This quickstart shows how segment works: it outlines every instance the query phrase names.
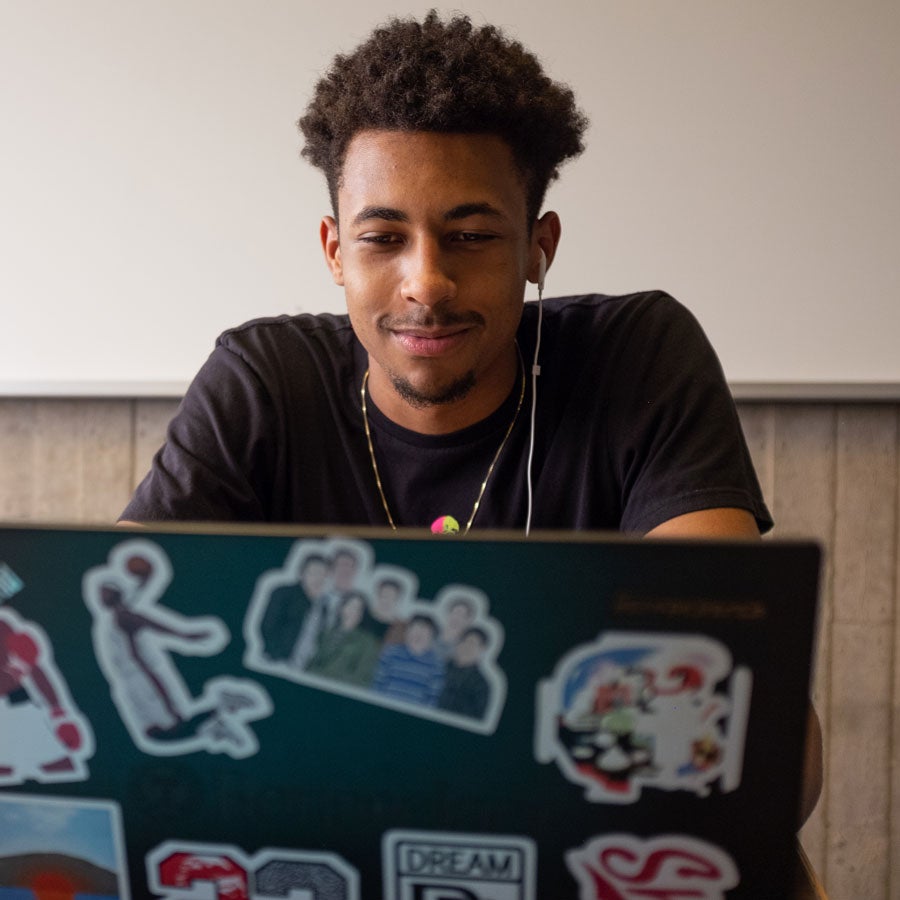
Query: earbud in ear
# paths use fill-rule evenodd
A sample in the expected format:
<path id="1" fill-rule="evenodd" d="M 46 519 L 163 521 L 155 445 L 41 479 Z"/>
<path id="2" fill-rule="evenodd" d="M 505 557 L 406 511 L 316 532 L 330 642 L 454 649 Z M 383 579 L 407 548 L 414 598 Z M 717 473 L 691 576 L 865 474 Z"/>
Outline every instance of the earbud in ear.
<path id="1" fill-rule="evenodd" d="M 542 292 L 544 289 L 544 285 L 547 268 L 547 260 L 546 255 L 543 249 L 540 249 L 539 265 L 538 272 L 538 278 L 537 282 L 538 290 Z"/>

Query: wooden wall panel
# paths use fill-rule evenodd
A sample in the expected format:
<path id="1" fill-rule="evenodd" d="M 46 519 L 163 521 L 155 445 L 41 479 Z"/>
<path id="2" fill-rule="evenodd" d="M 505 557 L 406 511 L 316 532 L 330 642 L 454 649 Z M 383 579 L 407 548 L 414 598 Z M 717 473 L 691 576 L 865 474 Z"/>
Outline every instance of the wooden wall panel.
<path id="1" fill-rule="evenodd" d="M 891 714 L 891 724 L 888 730 L 891 735 L 890 760 L 892 777 L 891 790 L 891 820 L 889 824 L 888 845 L 890 849 L 889 884 L 889 900 L 900 900 L 900 409 L 896 413 L 898 420 L 898 446 L 897 450 L 898 462 L 895 472 L 897 484 L 894 502 L 897 539 L 894 552 L 894 581 L 893 672 Z"/>
<path id="2" fill-rule="evenodd" d="M 67 520 L 82 523 L 108 523 L 113 521 L 130 491 L 130 475 L 133 450 L 131 435 L 131 404 L 113 400 L 67 401 L 59 400 L 40 400 L 35 403 L 35 440 L 33 446 L 34 497 L 33 515 L 37 520 L 52 521 L 58 518 L 62 509 Z"/>
<path id="3" fill-rule="evenodd" d="M 773 408 L 772 448 L 773 470 L 770 504 L 776 524 L 773 535 L 779 537 L 800 536 L 817 538 L 827 549 L 833 542 L 835 517 L 836 431 L 836 409 L 830 405 L 785 405 Z M 830 688 L 832 571 L 830 554 L 826 553 L 822 576 L 820 613 L 812 697 L 825 734 L 829 727 L 829 692 Z M 817 872 L 826 871 L 828 782 L 826 778 L 821 801 L 801 833 L 802 842 Z M 829 759 L 826 751 L 825 763 L 827 772 Z"/>
<path id="4" fill-rule="evenodd" d="M 130 402 L 117 400 L 41 400 L 4 401 L 0 405 L 0 514 L 8 520 L 55 521 L 78 523 L 111 523 L 129 494 L 133 453 Z"/>
<path id="5" fill-rule="evenodd" d="M 840 410 L 837 419 L 837 486 L 834 546 L 834 620 L 842 622 L 885 624 L 893 621 L 895 569 L 895 553 L 897 538 L 896 503 L 898 460 L 897 413 L 875 407 L 853 407 Z"/>
<path id="6" fill-rule="evenodd" d="M 827 814 L 829 825 L 826 879 L 837 896 L 858 896 L 880 900 L 887 897 L 890 861 L 889 834 L 891 783 L 891 730 L 893 635 L 896 559 L 897 413 L 877 408 L 854 407 L 839 410 L 837 420 L 836 517 L 832 554 L 834 575 L 830 713 L 831 729 Z"/>
<path id="7" fill-rule="evenodd" d="M 7 521 L 20 521 L 33 519 L 34 472 L 32 463 L 35 434 L 35 402 L 30 400 L 16 400 L 2 399 L 0 403 L 0 519 Z"/>
<path id="8" fill-rule="evenodd" d="M 868 900 L 886 900 L 890 853 L 897 851 L 889 845 L 888 824 L 890 771 L 888 747 L 890 717 L 884 698 L 885 686 L 891 681 L 892 635 L 887 629 L 874 630 L 866 625 L 835 623 L 832 639 L 832 664 L 829 741 L 826 774 L 825 814 L 828 825 L 826 862 L 820 871 L 833 900 L 864 897 Z"/>
<path id="9" fill-rule="evenodd" d="M 900 671 L 900 405 L 743 403 L 738 408 L 763 490 L 777 523 L 774 537 L 811 536 L 820 539 L 827 549 L 814 695 L 825 733 L 826 785 L 821 802 L 800 836 L 833 900 L 900 900 L 900 758 Z M 178 405 L 172 400 L 64 400 L 0 399 L 0 519 L 10 521 L 113 522 L 165 436 L 165 426 Z"/>

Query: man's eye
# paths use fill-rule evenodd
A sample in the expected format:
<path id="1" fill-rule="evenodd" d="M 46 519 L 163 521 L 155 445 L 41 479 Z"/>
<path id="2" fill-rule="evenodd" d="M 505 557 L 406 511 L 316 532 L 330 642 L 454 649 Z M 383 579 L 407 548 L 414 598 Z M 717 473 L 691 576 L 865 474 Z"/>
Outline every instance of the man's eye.
<path id="1" fill-rule="evenodd" d="M 359 236 L 358 240 L 365 243 L 378 244 L 389 244 L 398 242 L 400 239 L 396 234 L 364 234 Z"/>
<path id="2" fill-rule="evenodd" d="M 494 239 L 495 235 L 477 232 L 459 232 L 454 236 L 454 240 L 466 243 L 473 243 L 489 241 Z"/>

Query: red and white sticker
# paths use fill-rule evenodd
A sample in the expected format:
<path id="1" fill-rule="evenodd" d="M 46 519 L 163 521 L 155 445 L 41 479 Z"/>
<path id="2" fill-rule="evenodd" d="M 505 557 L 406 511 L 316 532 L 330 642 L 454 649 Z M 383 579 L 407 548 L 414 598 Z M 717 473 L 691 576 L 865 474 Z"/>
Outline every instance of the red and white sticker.
<path id="1" fill-rule="evenodd" d="M 717 641 L 700 635 L 606 632 L 598 641 L 575 648 L 559 662 L 552 677 L 538 684 L 535 753 L 540 762 L 555 761 L 566 778 L 585 787 L 585 797 L 592 802 L 625 804 L 638 800 L 644 787 L 688 791 L 706 797 L 716 782 L 722 792 L 734 791 L 741 781 L 752 678 L 747 667 L 733 667 L 729 650 Z"/>
<path id="2" fill-rule="evenodd" d="M 257 753 L 259 744 L 250 723 L 272 714 L 272 703 L 266 691 L 252 680 L 221 676 L 207 680 L 199 697 L 191 693 L 178 669 L 177 656 L 215 656 L 229 644 L 230 634 L 220 618 L 209 616 L 184 616 L 160 603 L 173 577 L 170 559 L 158 545 L 143 538 L 123 541 L 111 550 L 107 564 L 90 569 L 83 577 L 83 598 L 93 617 L 92 635 L 97 660 L 109 684 L 112 699 L 135 744 L 149 755 L 170 756 L 199 751 L 245 758 Z"/>
<path id="3" fill-rule="evenodd" d="M 46 783 L 86 780 L 88 776 L 87 760 L 94 754 L 94 737 L 88 721 L 75 706 L 66 683 L 55 663 L 51 644 L 41 628 L 23 618 L 10 608 L 0 608 L 0 785 L 15 785 L 30 780 Z"/>
<path id="4" fill-rule="evenodd" d="M 627 834 L 611 834 L 594 838 L 582 847 L 568 852 L 565 861 L 580 886 L 579 900 L 660 900 L 724 900 L 726 892 L 737 886 L 740 880 L 738 869 L 729 855 L 716 846 L 688 836 L 672 834 L 643 839 Z"/>
<path id="5" fill-rule="evenodd" d="M 359 879 L 357 871 L 338 855 L 330 853 L 267 848 L 249 856 L 240 849 L 229 845 L 205 844 L 174 840 L 162 844 L 146 856 L 148 888 L 157 896 L 166 900 L 273 900 L 278 897 L 293 900 L 359 900 Z"/>

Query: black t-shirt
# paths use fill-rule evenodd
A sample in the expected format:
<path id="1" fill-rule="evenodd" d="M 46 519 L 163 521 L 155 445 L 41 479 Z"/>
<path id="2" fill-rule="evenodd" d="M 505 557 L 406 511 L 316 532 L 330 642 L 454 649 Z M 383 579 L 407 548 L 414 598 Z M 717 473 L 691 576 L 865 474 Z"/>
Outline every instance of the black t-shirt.
<path id="1" fill-rule="evenodd" d="M 693 316 L 667 294 L 654 292 L 618 297 L 596 295 L 545 300 L 534 441 L 532 529 L 617 529 L 641 534 L 673 516 L 706 508 L 737 507 L 751 511 L 763 531 L 772 526 L 719 362 Z M 131 520 L 231 520 L 381 526 L 388 524 L 368 453 L 359 392 L 368 359 L 345 316 L 302 315 L 254 321 L 224 333 L 189 389 L 169 428 L 166 442 L 122 517 Z M 396 525 L 427 526 L 441 514 L 466 523 L 488 467 L 515 413 L 521 382 L 502 406 L 484 421 L 450 435 L 420 435 L 394 424 L 368 400 L 370 428 L 383 486 Z M 524 528 L 527 506 L 526 472 L 530 429 L 531 385 L 528 377 L 524 403 L 484 493 L 473 528 Z M 537 304 L 527 303 L 517 339 L 528 371 L 534 352 Z"/>

